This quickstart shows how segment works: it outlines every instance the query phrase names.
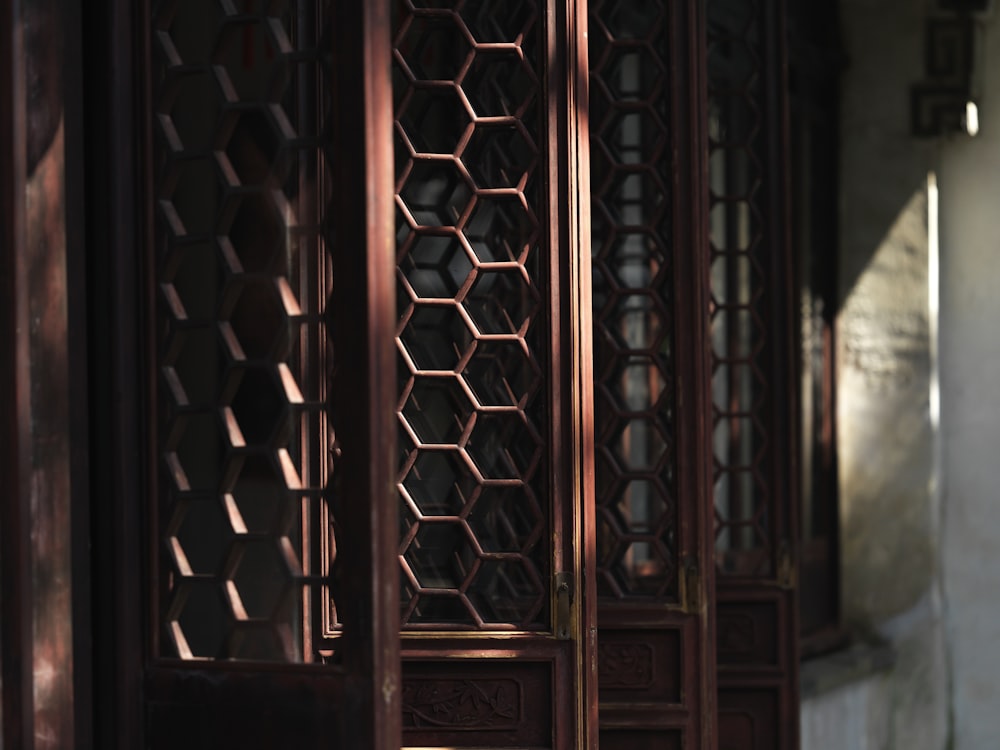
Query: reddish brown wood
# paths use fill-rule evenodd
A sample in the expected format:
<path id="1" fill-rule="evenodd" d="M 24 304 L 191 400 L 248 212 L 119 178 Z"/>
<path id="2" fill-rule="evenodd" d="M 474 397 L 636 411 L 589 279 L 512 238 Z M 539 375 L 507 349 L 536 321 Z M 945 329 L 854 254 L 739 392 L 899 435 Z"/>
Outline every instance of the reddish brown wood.
<path id="1" fill-rule="evenodd" d="M 100 453 L 113 468 L 113 518 L 97 537 L 108 546 L 96 554 L 114 582 L 105 592 L 116 611 L 98 653 L 114 655 L 100 684 L 108 687 L 119 715 L 105 719 L 120 747 L 140 747 L 138 722 L 150 718 L 149 746 L 249 744 L 295 737 L 307 746 L 340 735 L 345 747 L 398 748 L 402 715 L 410 744 L 596 747 L 594 671 L 603 667 L 601 744 L 611 747 L 712 747 L 714 730 L 711 531 L 708 524 L 711 432 L 706 335 L 697 325 L 676 327 L 675 485 L 677 546 L 668 583 L 650 600 L 609 602 L 600 645 L 596 642 L 594 501 L 587 250 L 587 116 L 584 5 L 547 2 L 537 16 L 544 29 L 535 51 L 545 75 L 536 93 L 544 134 L 536 145 L 539 234 L 544 255 L 537 276 L 542 366 L 532 376 L 546 410 L 536 442 L 546 445 L 531 491 L 547 498 L 535 542 L 546 547 L 544 569 L 521 619 L 484 616 L 462 583 L 447 592 L 471 614 L 471 624 L 428 620 L 421 627 L 522 631 L 507 634 L 406 635 L 406 683 L 398 667 L 395 414 L 385 406 L 396 402 L 395 306 L 391 169 L 388 16 L 386 4 L 340 5 L 335 28 L 335 100 L 342 106 L 334 137 L 334 208 L 338 247 L 365 250 L 336 254 L 335 348 L 351 364 L 335 373 L 333 418 L 340 441 L 339 567 L 338 607 L 345 633 L 336 651 L 343 667 L 310 668 L 226 663 L 194 667 L 160 659 L 160 610 L 154 606 L 145 625 L 134 606 L 163 583 L 156 569 L 144 586 L 135 497 L 157 496 L 158 440 L 144 435 L 143 393 L 155 404 L 165 391 L 152 358 L 143 361 L 144 344 L 158 336 L 150 302 L 160 294 L 152 262 L 138 269 L 135 248 L 155 246 L 153 143 L 147 61 L 140 65 L 138 107 L 130 65 L 149 51 L 124 44 L 105 72 L 114 79 L 102 149 L 113 165 L 107 200 L 95 198 L 113 246 L 108 327 L 115 342 L 101 385 L 114 433 Z M 790 748 L 794 715 L 794 593 L 788 589 L 784 550 L 795 560 L 793 498 L 794 465 L 771 462 L 767 479 L 775 504 L 768 531 L 787 544 L 768 550 L 770 579 L 733 579 L 720 586 L 721 736 L 725 745 Z M 672 44 L 670 52 L 671 210 L 683 220 L 672 226 L 674 319 L 697 322 L 706 306 L 705 206 L 704 21 L 699 11 L 676 3 L 669 11 Z M 27 624 L 6 615 L 30 594 L 9 571 L 28 570 L 6 536 L 27 523 L 16 507 L 3 509 L 4 721 L 28 694 L 9 645 L 31 637 Z M 569 642 L 551 637 L 554 602 L 550 572 L 573 572 L 577 587 Z M 120 3 L 110 13 L 111 38 L 148 38 L 148 11 Z M 779 145 L 787 141 L 779 92 L 769 103 L 774 173 L 783 170 Z M 788 299 L 775 292 L 770 309 L 772 342 L 790 340 Z M 774 441 L 792 442 L 794 404 L 771 404 Z M 787 188 L 777 177 L 770 192 L 772 227 L 784 226 Z M 782 370 L 790 364 L 777 346 L 771 349 L 772 389 L 793 382 Z M 2 321 L 3 331 L 16 330 L 18 296 L 10 294 Z M 781 255 L 768 271 L 774 289 L 789 288 Z M 3 387 L 18 400 L 19 373 L 5 365 Z M 485 702 L 472 714 L 447 710 L 471 695 Z M 771 45 L 782 46 L 780 14 L 767 17 Z M 461 527 L 467 518 L 460 510 L 427 523 Z M 487 160 L 455 159 L 455 169 L 486 170 Z M 16 190 L 2 194 L 4 215 L 16 217 Z M 457 150 L 476 148 L 473 127 L 455 141 Z M 127 147 L 136 138 L 146 163 L 137 170 Z M 141 691 L 144 632 L 152 660 Z M 3 119 L 0 142 L 9 151 L 15 135 Z M 521 45 L 481 48 L 483 55 L 525 50 Z M 163 541 L 154 522 L 149 548 L 156 557 Z M 742 726 L 741 711 L 761 718 L 756 731 Z M 3 240 L 16 247 L 17 221 L 10 221 Z M 470 59 L 462 55 L 455 76 L 470 74 Z M 422 13 L 436 25 L 452 11 Z M 17 450 L 3 459 L 17 477 Z M 480 549 L 475 565 L 500 560 Z M 780 61 L 767 70 L 768 80 L 780 80 Z M 147 175 L 146 191 L 134 191 L 139 172 Z M 145 383 L 135 379 L 136 363 L 144 363 Z M 136 230 L 134 217 L 144 215 L 145 233 Z M 350 731 L 345 732 L 341 709 L 350 712 Z M 473 290 L 469 279 L 454 295 Z M 518 550 L 518 564 L 534 557 Z M 496 343 L 479 335 L 478 346 Z"/>
<path id="2" fill-rule="evenodd" d="M 333 422 L 342 454 L 334 471 L 343 471 L 335 515 L 338 526 L 338 603 L 344 623 L 343 661 L 349 673 L 344 711 L 346 747 L 392 750 L 400 746 L 401 686 L 398 628 L 397 500 L 393 480 L 398 461 L 395 416 L 390 408 L 396 391 L 396 356 L 393 341 L 396 319 L 393 270 L 395 266 L 392 195 L 393 169 L 392 143 L 390 13 L 388 1 L 361 4 L 335 3 L 333 22 L 334 118 L 334 219 L 337 243 L 334 253 L 334 355 L 339 363 L 333 382 Z"/>
<path id="3" fill-rule="evenodd" d="M 63 85 L 64 48 L 61 10 L 53 3 L 35 3 L 24 8 L 26 73 L 36 77 L 39 93 L 28 98 L 26 210 L 24 258 L 27 268 L 27 290 L 31 328 L 31 441 L 32 469 L 31 492 L 32 526 L 33 629 L 32 658 L 35 681 L 35 748 L 59 748 L 73 745 L 73 644 L 71 536 L 70 434 L 66 248 L 66 214 Z M 43 676 L 49 674 L 57 675 L 50 683 Z"/>
<path id="4" fill-rule="evenodd" d="M 10 474 L 10 491 L 0 526 L 3 534 L 3 644 L 4 738 L 11 747 L 64 747 L 73 745 L 73 624 L 71 594 L 70 441 L 67 311 L 65 165 L 63 129 L 63 9 L 45 2 L 28 5 L 5 4 L 2 52 L 4 56 L 2 141 L 7 168 L 2 177 L 4 281 L 3 337 L 6 345 L 3 384 L 9 409 L 1 448 Z"/>
<path id="5" fill-rule="evenodd" d="M 89 409 L 96 416 L 88 448 L 95 497 L 101 498 L 86 531 L 90 536 L 88 556 L 91 567 L 94 617 L 91 644 L 93 660 L 93 747 L 128 748 L 141 746 L 144 601 L 142 548 L 144 540 L 137 497 L 149 497 L 143 469 L 145 447 L 142 366 L 144 348 L 139 345 L 139 333 L 144 323 L 138 290 L 144 286 L 136 247 L 146 246 L 142 233 L 141 170 L 136 167 L 141 129 L 135 123 L 142 113 L 136 76 L 146 66 L 137 64 L 142 37 L 133 14 L 142 12 L 134 3 L 107 2 L 90 7 L 79 30 L 85 47 L 83 71 L 88 94 L 85 115 L 86 161 L 98 166 L 85 171 L 86 243 L 86 275 L 89 309 L 85 320 L 89 328 Z M 109 39 L 135 40 L 135 44 L 110 44 Z"/>
<path id="6" fill-rule="evenodd" d="M 712 631 L 713 589 L 709 405 L 705 310 L 708 272 L 705 193 L 704 18 L 700 5 L 662 3 L 633 8 L 627 3 L 592 3 L 591 45 L 594 86 L 592 116 L 595 216 L 594 226 L 598 473 L 597 490 L 602 526 L 598 568 L 602 597 L 599 605 L 600 721 L 602 746 L 714 748 L 714 655 Z M 625 442 L 654 443 L 653 436 L 663 434 L 661 452 L 649 461 Z M 651 334 L 627 325 L 618 312 L 623 305 L 634 314 L 644 312 Z M 624 363 L 639 363 L 651 373 L 641 384 L 621 375 Z M 640 486 L 647 498 L 629 496 L 629 483 Z"/>
<path id="7" fill-rule="evenodd" d="M 286 747 L 307 748 L 329 747 L 336 741 L 345 707 L 356 703 L 345 694 L 343 674 L 333 669 L 318 670 L 310 667 L 287 667 L 280 669 L 241 666 L 197 670 L 154 667 L 147 672 L 147 682 L 154 687 L 146 704 L 148 723 L 157 730 L 150 733 L 146 746 L 151 750 L 176 750 L 180 748 L 206 748 Z M 360 713 L 355 715 L 338 747 L 363 747 L 353 743 L 353 732 L 366 734 Z"/>
<path id="8" fill-rule="evenodd" d="M 119 144 L 136 139 L 140 167 L 130 160 L 132 150 L 109 148 L 109 203 L 94 202 L 106 210 L 110 239 L 112 301 L 105 312 L 114 331 L 109 370 L 114 381 L 111 437 L 98 450 L 123 470 L 111 483 L 118 509 L 99 536 L 109 546 L 100 556 L 112 582 L 103 593 L 117 611 L 103 622 L 115 645 L 100 646 L 114 656 L 109 665 L 118 672 L 100 676 L 97 683 L 127 709 L 109 715 L 98 729 L 104 747 L 140 747 L 143 731 L 152 746 L 242 746 L 284 737 L 298 746 L 398 747 L 398 657 L 394 658 L 396 597 L 394 576 L 382 573 L 386 561 L 394 569 L 395 504 L 388 478 L 395 466 L 393 418 L 373 412 L 385 399 L 377 381 L 394 385 L 393 369 L 386 364 L 391 338 L 379 334 L 394 324 L 393 295 L 383 293 L 391 279 L 391 216 L 377 199 L 391 179 L 387 117 L 381 115 L 369 86 L 382 73 L 382 87 L 388 86 L 388 52 L 378 34 L 387 34 L 387 25 L 375 3 L 351 10 L 324 28 L 339 41 L 326 40 L 344 70 L 367 70 L 370 77 L 353 76 L 350 85 L 330 86 L 337 110 L 348 113 L 332 137 L 345 157 L 338 184 L 371 182 L 369 190 L 334 191 L 331 224 L 345 227 L 338 240 L 367 251 L 342 254 L 348 259 L 337 269 L 355 321 L 366 321 L 362 330 L 345 325 L 337 353 L 366 366 L 343 370 L 350 402 L 343 410 L 361 409 L 338 434 L 343 452 L 355 461 L 343 474 L 341 487 L 373 502 L 348 504 L 338 522 L 345 537 L 339 555 L 351 569 L 363 572 L 348 580 L 342 614 L 352 651 L 345 655 L 344 666 L 269 666 L 256 663 L 181 664 L 163 656 L 169 648 L 161 637 L 161 616 L 170 617 L 171 609 L 152 605 L 145 623 L 136 608 L 139 601 L 156 602 L 168 572 L 149 564 L 178 529 L 153 517 L 143 553 L 129 545 L 140 537 L 135 497 L 157 498 L 165 477 L 160 453 L 172 438 L 155 436 L 158 408 L 182 392 L 163 382 L 155 347 L 164 317 L 157 320 L 157 299 L 184 328 L 188 309 L 176 306 L 169 292 L 175 278 L 147 256 L 136 266 L 136 245 L 155 249 L 166 227 L 156 218 L 163 205 L 162 183 L 165 151 L 176 146 L 154 115 L 149 40 L 152 21 L 148 4 L 121 3 L 108 10 L 121 39 L 138 39 L 136 46 L 110 45 L 124 58 L 143 62 L 109 67 L 128 80 L 112 87 L 108 111 L 94 119 L 121 137 Z M 326 581 L 326 571 L 312 569 L 303 552 L 303 583 L 314 586 Z M 329 282 L 320 269 L 310 269 L 303 282 L 316 290 Z M 324 99 L 307 85 L 299 92 L 311 106 Z M 136 243 L 135 215 L 144 216 L 139 232 L 149 239 Z M 279 283 L 286 314 L 298 317 Z M 279 382 L 291 402 L 295 396 L 287 378 Z M 249 544 L 255 544 L 253 519 L 247 518 Z M 241 344 L 251 348 L 258 344 L 251 333 Z M 197 297 L 185 299 L 194 308 L 206 306 Z M 312 399 L 311 384 L 301 383 L 302 393 Z M 150 406 L 143 420 L 140 392 Z M 316 658 L 306 639 L 304 659 Z M 220 11 L 216 5 L 204 5 L 205 14 Z M 301 218 L 307 210 L 304 197 L 298 204 Z M 250 357 L 265 359 L 263 351 L 250 351 Z M 140 370 L 144 383 L 129 379 Z M 145 476 L 149 490 L 138 489 Z M 256 429 L 247 420 L 241 429 Z M 240 156 L 236 167 L 249 164 Z M 304 408 L 315 410 L 314 398 Z"/>
<path id="9" fill-rule="evenodd" d="M 551 748 L 577 746 L 572 738 L 560 740 L 560 731 L 556 723 L 564 719 L 551 707 L 573 700 L 563 683 L 570 681 L 573 669 L 564 650 L 541 644 L 530 646 L 514 643 L 473 644 L 453 640 L 446 659 L 442 659 L 440 649 L 429 649 L 419 661 L 420 650 L 408 651 L 404 662 L 403 719 L 406 746 Z"/>
<path id="10" fill-rule="evenodd" d="M 798 540 L 797 381 L 794 376 L 797 347 L 792 326 L 793 273 L 789 189 L 786 7 L 783 0 L 763 0 L 738 8 L 709 4 L 709 95 L 719 124 L 710 144 L 712 159 L 722 159 L 723 168 L 716 169 L 711 187 L 713 205 L 718 214 L 713 224 L 712 251 L 723 272 L 713 279 L 713 331 L 715 335 L 714 369 L 729 376 L 723 387 L 714 387 L 716 426 L 729 440 L 725 450 L 717 443 L 716 507 L 717 559 L 717 641 L 720 745 L 787 750 L 798 747 L 798 626 L 797 593 Z M 752 112 L 730 107 L 731 97 L 742 92 L 756 102 Z M 751 322 L 737 331 L 734 326 L 750 307 L 748 298 L 756 300 Z M 739 261 L 748 262 L 755 270 L 749 277 L 737 270 Z M 752 365 L 756 373 L 751 380 L 742 379 L 741 370 Z M 739 213 L 745 204 L 750 215 Z"/>
<path id="11" fill-rule="evenodd" d="M 589 360 L 584 259 L 580 228 L 587 211 L 579 205 L 586 172 L 581 136 L 586 98 L 579 66 L 585 23 L 575 9 L 552 1 L 430 8 L 418 3 L 400 4 L 395 37 L 397 76 L 397 191 L 401 315 L 398 332 L 402 377 L 398 409 L 402 433 L 400 561 L 403 569 L 404 745 L 590 747 L 593 686 L 592 574 L 583 556 L 593 550 L 589 448 L 582 432 L 590 417 L 589 381 L 578 363 Z M 463 679 L 472 695 L 490 696 L 509 709 L 454 717 L 450 708 L 463 694 Z M 574 589 L 564 622 L 555 576 L 567 575 Z M 420 716 L 433 704 L 441 708 L 443 727 Z M 504 640 L 486 634 L 515 631 Z"/>
<path id="12" fill-rule="evenodd" d="M 574 547 L 576 556 L 578 609 L 576 633 L 580 641 L 575 672 L 578 689 L 577 734 L 579 747 L 594 750 L 599 746 L 599 661 L 597 576 L 597 533 L 595 471 L 594 360 L 591 263 L 590 110 L 589 26 L 586 0 L 567 3 L 567 134 L 568 152 L 565 202 L 568 207 L 567 245 L 570 261 L 565 285 L 570 291 L 570 307 L 574 314 L 570 328 L 571 341 L 570 372 L 574 401 L 571 413 L 574 438 L 570 473 L 574 512 L 569 516 L 574 523 Z"/>
<path id="13" fill-rule="evenodd" d="M 3 746 L 22 749 L 33 735 L 32 624 L 32 602 L 30 536 L 31 415 L 30 410 L 30 330 L 27 292 L 25 191 L 26 183 L 26 88 L 21 9 L 18 0 L 0 1 L 0 159 L 5 166 L 0 176 L 0 340 L 4 349 L 0 355 L 0 387 L 9 411 L 3 420 L 0 453 L 6 485 L 10 488 L 7 499 L 0 506 L 0 600 L 3 610 L 0 619 L 0 672 L 2 676 Z"/>
<path id="14" fill-rule="evenodd" d="M 75 1 L 63 4 L 64 69 L 63 108 L 65 167 L 67 312 L 67 369 L 73 373 L 68 388 L 68 418 L 70 461 L 70 509 L 69 530 L 72 559 L 71 568 L 74 734 L 73 750 L 90 750 L 94 742 L 93 600 L 91 555 L 90 490 L 91 486 L 90 411 L 91 377 L 88 369 L 91 340 L 88 317 L 86 206 L 86 147 L 83 48 L 83 14 L 81 4 Z"/>

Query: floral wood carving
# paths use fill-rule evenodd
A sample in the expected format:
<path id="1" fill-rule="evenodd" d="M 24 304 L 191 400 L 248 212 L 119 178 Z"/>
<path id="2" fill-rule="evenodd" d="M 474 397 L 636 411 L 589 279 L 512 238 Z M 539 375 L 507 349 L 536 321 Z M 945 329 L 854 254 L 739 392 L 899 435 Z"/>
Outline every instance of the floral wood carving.
<path id="1" fill-rule="evenodd" d="M 515 680 L 424 679 L 404 681 L 402 700 L 403 724 L 404 729 L 439 727 L 455 730 L 485 730 L 494 731 L 517 729 L 522 721 L 521 685 Z"/>
<path id="2" fill-rule="evenodd" d="M 648 689 L 653 683 L 654 650 L 649 644 L 617 643 L 601 643 L 598 648 L 599 670 L 599 682 L 601 689 Z"/>

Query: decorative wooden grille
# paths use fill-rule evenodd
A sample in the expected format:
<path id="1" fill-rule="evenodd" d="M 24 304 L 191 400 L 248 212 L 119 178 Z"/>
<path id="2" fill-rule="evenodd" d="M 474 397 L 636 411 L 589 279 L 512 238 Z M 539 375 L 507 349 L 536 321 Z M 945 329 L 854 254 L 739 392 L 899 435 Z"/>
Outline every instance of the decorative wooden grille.
<path id="1" fill-rule="evenodd" d="M 712 320 L 715 475 L 717 565 L 722 574 L 767 575 L 771 570 L 774 545 L 774 515 L 769 505 L 773 495 L 767 462 L 770 449 L 767 412 L 771 398 L 767 326 L 769 321 L 768 254 L 773 253 L 774 227 L 768 226 L 766 180 L 762 140 L 767 137 L 763 112 L 763 85 L 762 32 L 757 4 L 749 2 L 710 15 L 709 42 L 710 231 L 712 251 Z"/>
<path id="2" fill-rule="evenodd" d="M 592 2 L 591 6 L 591 161 L 595 363 L 599 593 L 611 597 L 655 596 L 660 599 L 677 598 L 676 457 L 674 438 L 674 342 L 671 186 L 672 176 L 667 6 L 663 3 Z"/>
<path id="3" fill-rule="evenodd" d="M 590 4 L 590 119 L 591 155 L 597 537 L 600 747 L 700 748 L 713 746 L 714 727 L 703 719 L 714 703 L 714 665 L 709 640 L 711 575 L 701 575 L 711 567 L 705 440 L 707 401 L 701 381 L 704 376 L 707 259 L 699 216 L 703 210 L 702 100 L 693 71 L 704 65 L 703 16 L 693 4 L 654 1 L 596 0 Z"/>
<path id="4" fill-rule="evenodd" d="M 537 64 L 541 24 L 538 3 L 521 1 L 503 4 L 466 0 L 443 8 L 437 3 L 403 3 L 398 6 L 395 33 L 398 279 L 400 317 L 397 338 L 400 360 L 400 543 L 402 619 L 406 627 L 541 628 L 548 622 L 550 563 L 550 496 L 547 484 L 547 391 L 546 244 L 541 222 L 544 218 L 541 89 Z"/>
<path id="5" fill-rule="evenodd" d="M 328 116 L 327 44 L 319 36 L 329 4 L 321 0 L 290 5 L 253 0 L 211 3 L 176 0 L 158 3 L 153 13 L 155 130 L 153 157 L 156 215 L 160 400 L 160 514 L 162 655 L 191 659 L 314 660 L 310 640 L 312 610 L 325 574 L 316 562 L 320 542 L 329 470 L 326 375 L 329 364 L 324 312 L 331 283 L 323 207 L 328 184 L 323 132 Z"/>
<path id="6" fill-rule="evenodd" d="M 710 206 L 712 383 L 717 595 L 717 644 L 720 746 L 786 750 L 797 746 L 797 685 L 798 639 L 795 581 L 795 505 L 798 465 L 793 423 L 798 388 L 792 379 L 795 353 L 790 322 L 792 286 L 787 168 L 788 155 L 785 4 L 782 0 L 714 1 L 708 3 L 709 191 Z"/>

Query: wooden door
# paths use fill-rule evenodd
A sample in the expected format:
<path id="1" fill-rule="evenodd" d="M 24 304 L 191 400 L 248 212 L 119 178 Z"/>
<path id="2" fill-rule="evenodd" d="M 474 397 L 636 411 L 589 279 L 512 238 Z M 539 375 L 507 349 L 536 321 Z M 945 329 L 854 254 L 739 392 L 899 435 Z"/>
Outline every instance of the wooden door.
<path id="1" fill-rule="evenodd" d="M 593 676 L 591 464 L 586 445 L 590 397 L 586 270 L 582 255 L 586 186 L 580 127 L 586 104 L 581 100 L 584 17 L 575 2 L 468 0 L 449 3 L 397 2 L 393 28 L 398 282 L 399 460 L 403 739 L 405 746 L 547 748 L 592 747 Z"/>
<path id="2" fill-rule="evenodd" d="M 89 178 L 111 274 L 97 285 L 97 316 L 114 328 L 100 400 L 110 411 L 105 457 L 121 469 L 97 482 L 114 506 L 96 529 L 98 588 L 117 615 L 95 649 L 97 680 L 115 699 L 98 708 L 98 733 L 109 747 L 339 746 L 365 748 L 636 748 L 791 747 L 794 742 L 794 524 L 788 466 L 774 446 L 790 444 L 789 406 L 776 395 L 786 383 L 781 87 L 780 5 L 534 0 L 375 3 L 167 0 L 136 5 L 109 1 L 105 37 L 138 40 L 103 52 L 108 100 L 93 140 L 112 168 Z"/>
<path id="3" fill-rule="evenodd" d="M 95 286 L 95 317 L 110 328 L 98 400 L 108 406 L 107 434 L 95 448 L 95 465 L 116 466 L 102 480 L 112 502 L 95 529 L 100 584 L 95 584 L 103 623 L 95 661 L 99 691 L 97 736 L 102 747 L 194 748 L 289 747 L 398 748 L 400 708 L 396 568 L 397 508 L 390 476 L 396 467 L 394 400 L 392 208 L 384 199 L 392 190 L 391 132 L 388 7 L 379 3 L 168 0 L 106 5 L 94 79 L 109 81 L 106 108 L 94 112 L 92 147 L 105 157 L 107 169 L 91 171 L 92 213 L 106 275 Z M 341 630 L 340 649 L 328 650 L 323 636 L 332 618 Z"/>
<path id="4" fill-rule="evenodd" d="M 712 302 L 711 319 L 715 531 L 718 643 L 719 749 L 798 747 L 798 692 L 797 532 L 798 444 L 795 427 L 797 393 L 792 325 L 793 276 L 790 249 L 785 3 L 778 0 L 747 2 L 709 0 L 708 11 L 709 173 Z"/>
<path id="5" fill-rule="evenodd" d="M 296 743 L 300 746 L 388 747 L 403 744 L 554 748 L 590 746 L 593 632 L 588 565 L 593 513 L 584 426 L 590 403 L 585 271 L 579 250 L 585 156 L 578 148 L 579 37 L 578 13 L 557 3 L 459 3 L 452 9 L 397 6 L 391 30 L 388 4 L 171 1 L 140 10 L 133 22 L 141 32 L 138 122 L 144 247 L 149 326 L 136 332 L 150 376 L 137 395 L 149 409 L 144 455 L 149 537 L 132 551 L 149 576 L 121 584 L 150 602 L 130 656 L 143 655 L 142 691 L 121 696 L 142 718 L 130 730 L 152 748 Z M 389 169 L 394 112 L 397 166 L 395 207 Z M 406 666 L 399 676 L 400 624 Z"/>
<path id="6" fill-rule="evenodd" d="M 715 712 L 710 472 L 711 458 L 706 448 L 710 425 L 705 383 L 707 377 L 707 265 L 704 188 L 705 143 L 703 72 L 705 63 L 704 11 L 701 3 L 594 1 L 590 5 L 592 224 L 595 392 L 600 724 L 601 748 L 715 748 Z"/>
<path id="7" fill-rule="evenodd" d="M 791 748 L 797 746 L 796 478 L 795 403 L 788 209 L 784 3 L 717 0 L 691 4 L 597 0 L 591 3 L 591 102 L 597 471 L 601 737 L 611 747 Z"/>

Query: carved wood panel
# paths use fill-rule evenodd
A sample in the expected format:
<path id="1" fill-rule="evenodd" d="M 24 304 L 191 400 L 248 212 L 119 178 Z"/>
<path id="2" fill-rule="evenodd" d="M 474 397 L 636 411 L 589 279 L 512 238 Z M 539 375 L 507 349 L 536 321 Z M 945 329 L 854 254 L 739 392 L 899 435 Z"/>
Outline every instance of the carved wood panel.
<path id="1" fill-rule="evenodd" d="M 530 661 L 520 658 L 515 664 L 507 660 L 463 658 L 443 663 L 404 662 L 402 703 L 403 709 L 403 741 L 405 746 L 476 747 L 512 747 L 555 748 L 553 712 L 549 708 L 557 697 L 554 689 L 555 663 L 548 661 Z"/>
<path id="2" fill-rule="evenodd" d="M 605 628 L 601 629 L 598 649 L 599 689 L 602 699 L 618 702 L 643 701 L 656 701 L 680 706 L 683 702 L 682 659 L 681 649 L 682 633 L 677 629 L 661 630 L 648 629 L 640 630 Z"/>

